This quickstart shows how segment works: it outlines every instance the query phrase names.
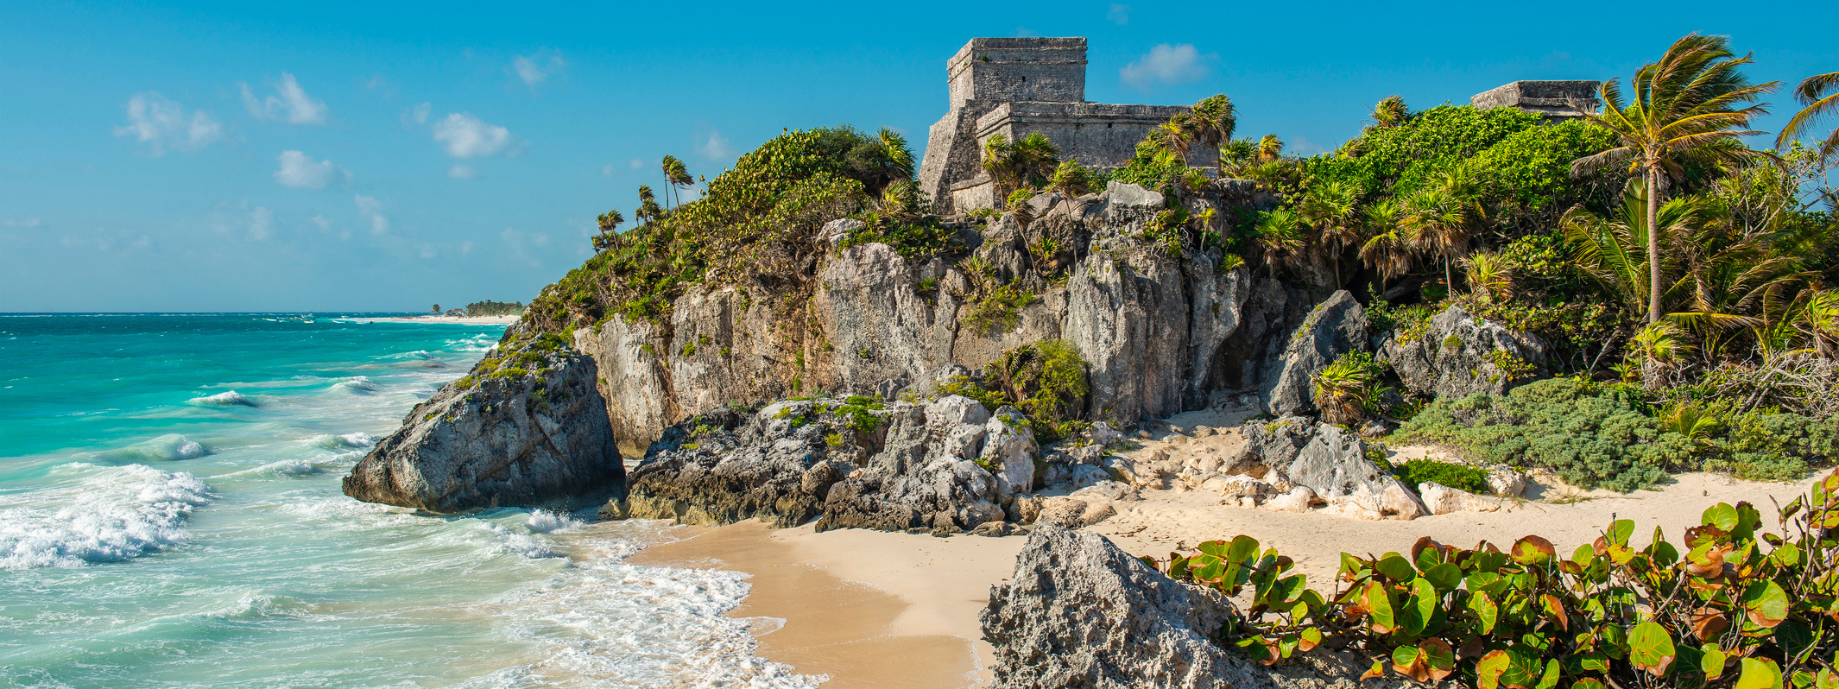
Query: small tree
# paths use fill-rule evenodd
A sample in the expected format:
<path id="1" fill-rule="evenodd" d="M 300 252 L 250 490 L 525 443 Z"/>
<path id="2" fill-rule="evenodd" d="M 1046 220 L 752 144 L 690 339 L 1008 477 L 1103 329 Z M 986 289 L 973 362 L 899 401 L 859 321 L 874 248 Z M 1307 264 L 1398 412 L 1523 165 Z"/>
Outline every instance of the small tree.
<path id="1" fill-rule="evenodd" d="M 670 192 L 675 191 L 673 207 L 681 205 L 681 189 L 691 187 L 694 183 L 694 179 L 687 171 L 685 164 L 679 159 L 672 155 L 665 155 L 662 161 L 662 170 L 667 180 L 667 201 L 672 196 Z"/>
<path id="2" fill-rule="evenodd" d="M 441 312 L 441 308 L 439 303 L 432 304 L 431 313 L 435 314 L 439 314 Z"/>

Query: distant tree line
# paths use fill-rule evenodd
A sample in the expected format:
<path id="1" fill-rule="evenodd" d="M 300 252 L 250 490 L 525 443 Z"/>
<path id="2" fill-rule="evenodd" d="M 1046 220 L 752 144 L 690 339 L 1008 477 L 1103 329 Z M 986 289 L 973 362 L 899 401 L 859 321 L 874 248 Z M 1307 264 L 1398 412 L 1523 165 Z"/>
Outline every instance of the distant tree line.
<path id="1" fill-rule="evenodd" d="M 518 315 L 522 313 L 525 307 L 521 302 L 499 302 L 486 300 L 468 304 L 465 308 L 465 316 L 487 316 Z"/>

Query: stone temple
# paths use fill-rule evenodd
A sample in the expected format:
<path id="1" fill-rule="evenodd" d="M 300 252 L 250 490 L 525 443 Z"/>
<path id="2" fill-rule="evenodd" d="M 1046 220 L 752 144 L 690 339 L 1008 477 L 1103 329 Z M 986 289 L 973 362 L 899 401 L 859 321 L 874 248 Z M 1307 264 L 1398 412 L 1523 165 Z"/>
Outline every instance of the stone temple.
<path id="1" fill-rule="evenodd" d="M 1584 80 L 1566 81 L 1536 80 L 1523 80 L 1514 82 L 1471 96 L 1471 105 L 1480 110 L 1507 107 L 1542 115 L 1548 120 L 1562 120 L 1582 117 L 1585 113 L 1594 114 L 1599 106 L 1598 89 L 1601 82 Z"/>
<path id="2" fill-rule="evenodd" d="M 919 174 L 921 187 L 933 200 L 937 213 L 946 214 L 995 205 L 993 186 L 979 164 L 984 143 L 999 133 L 1013 141 L 1040 131 L 1058 147 L 1062 159 L 1073 159 L 1093 169 L 1121 167 L 1134 155 L 1135 146 L 1153 128 L 1188 110 L 1186 106 L 1119 105 L 1085 102 L 1086 39 L 1082 37 L 1031 37 L 1027 38 L 973 38 L 947 62 L 950 111 L 932 127 Z"/>

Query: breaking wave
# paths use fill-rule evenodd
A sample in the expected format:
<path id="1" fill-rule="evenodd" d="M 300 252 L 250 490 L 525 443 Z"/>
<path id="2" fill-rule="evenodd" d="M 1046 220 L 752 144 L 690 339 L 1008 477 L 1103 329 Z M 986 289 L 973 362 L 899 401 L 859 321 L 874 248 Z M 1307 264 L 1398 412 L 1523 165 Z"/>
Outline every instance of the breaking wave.
<path id="1" fill-rule="evenodd" d="M 0 509 L 0 568 L 77 567 L 92 563 L 129 560 L 186 541 L 183 525 L 195 508 L 209 503 L 214 496 L 204 482 L 188 472 L 168 472 L 141 465 L 106 467 L 74 463 L 59 470 L 94 472 L 74 486 L 10 496 Z"/>

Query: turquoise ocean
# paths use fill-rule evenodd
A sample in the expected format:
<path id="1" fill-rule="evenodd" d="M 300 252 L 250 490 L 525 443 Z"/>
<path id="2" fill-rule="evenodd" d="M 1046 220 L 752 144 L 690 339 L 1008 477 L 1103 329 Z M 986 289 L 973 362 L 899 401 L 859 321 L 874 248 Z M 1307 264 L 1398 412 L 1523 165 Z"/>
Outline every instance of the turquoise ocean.
<path id="1" fill-rule="evenodd" d="M 381 314 L 288 316 L 270 314 L 0 315 L 0 687 L 810 687 L 818 680 L 754 656 L 748 621 L 724 617 L 747 593 L 744 576 L 729 572 L 626 565 L 623 557 L 671 536 L 663 525 L 643 521 L 593 523 L 590 515 L 507 509 L 439 517 L 351 500 L 340 492 L 341 477 L 419 401 L 466 372 L 501 336 L 502 326 L 370 321 Z"/>

